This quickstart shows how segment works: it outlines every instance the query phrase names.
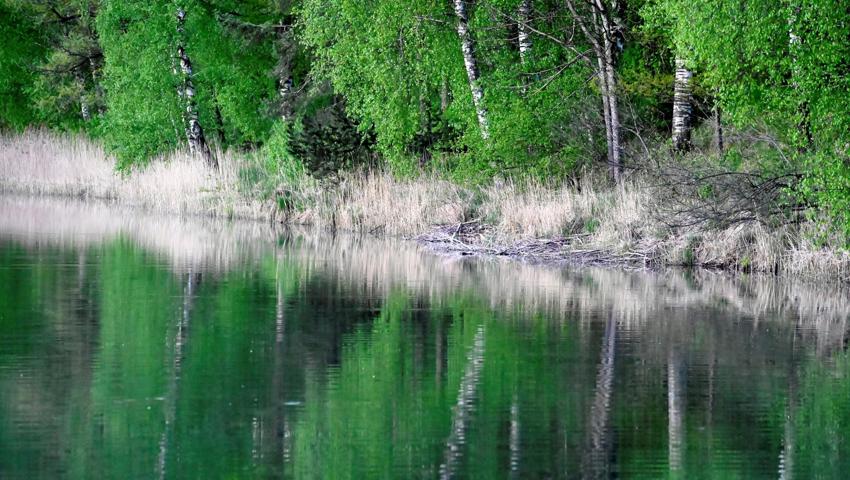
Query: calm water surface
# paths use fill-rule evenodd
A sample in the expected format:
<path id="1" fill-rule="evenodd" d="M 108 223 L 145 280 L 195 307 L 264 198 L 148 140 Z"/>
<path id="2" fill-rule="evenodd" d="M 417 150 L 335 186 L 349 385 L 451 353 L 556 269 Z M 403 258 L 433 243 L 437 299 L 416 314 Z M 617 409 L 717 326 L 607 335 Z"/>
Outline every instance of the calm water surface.
<path id="1" fill-rule="evenodd" d="M 494 261 L 437 257 L 400 241 L 276 232 L 262 225 L 161 218 L 94 205 L 0 197 L 0 478 L 401 478 L 847 478 L 850 467 L 850 360 L 846 348 L 850 300 L 840 287 L 795 280 L 679 272 L 652 273 L 542 268 Z"/>

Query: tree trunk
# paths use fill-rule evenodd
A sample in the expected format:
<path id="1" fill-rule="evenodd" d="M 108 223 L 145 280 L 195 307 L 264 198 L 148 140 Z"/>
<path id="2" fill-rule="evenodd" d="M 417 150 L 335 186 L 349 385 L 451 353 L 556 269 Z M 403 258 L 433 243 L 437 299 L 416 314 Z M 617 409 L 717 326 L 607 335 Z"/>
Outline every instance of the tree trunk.
<path id="1" fill-rule="evenodd" d="M 294 111 L 293 104 L 293 90 L 294 80 L 292 76 L 292 63 L 295 53 L 294 36 L 292 30 L 292 26 L 288 19 L 282 19 L 279 27 L 282 33 L 279 36 L 278 57 L 279 55 L 276 71 L 278 79 L 278 91 L 280 99 L 280 111 L 281 119 L 285 122 L 289 121 L 293 115 Z"/>
<path id="2" fill-rule="evenodd" d="M 177 27 L 178 39 L 177 56 L 179 60 L 182 77 L 182 83 L 178 89 L 178 93 L 184 102 L 185 114 L 185 123 L 186 136 L 190 151 L 194 155 L 200 155 L 210 167 L 217 169 L 218 165 L 217 161 L 213 156 L 206 141 L 203 128 L 200 122 L 195 97 L 192 63 L 184 47 L 185 35 L 184 28 L 186 12 L 181 8 L 177 9 Z"/>
<path id="3" fill-rule="evenodd" d="M 610 100 L 608 84 L 607 72 L 605 64 L 604 56 L 600 56 L 597 60 L 598 66 L 598 73 L 603 109 L 603 119 L 605 127 L 607 154 L 606 160 L 613 179 L 613 149 L 612 151 L 613 142 L 611 126 L 611 117 Z"/>
<path id="4" fill-rule="evenodd" d="M 674 98 L 672 124 L 672 141 L 674 150 L 678 152 L 684 152 L 689 150 L 691 145 L 692 111 L 692 96 L 690 83 L 692 75 L 691 71 L 686 68 L 684 60 L 677 57 L 675 63 Z"/>
<path id="5" fill-rule="evenodd" d="M 527 63 L 528 56 L 532 47 L 532 43 L 531 32 L 529 27 L 529 23 L 531 20 L 532 4 L 532 0 L 521 0 L 518 9 L 518 38 L 520 58 L 523 64 Z"/>
<path id="6" fill-rule="evenodd" d="M 89 105 L 87 99 L 85 98 L 85 94 L 84 92 L 80 99 L 80 106 L 81 116 L 84 122 L 88 123 L 91 119 Z"/>
<path id="7" fill-rule="evenodd" d="M 613 59 L 613 52 L 609 49 L 609 57 L 607 64 L 608 91 L 610 115 L 611 145 L 610 149 L 612 154 L 611 161 L 611 176 L 614 181 L 618 183 L 622 180 L 623 169 L 621 137 L 621 126 L 619 112 L 616 76 Z"/>
<path id="8" fill-rule="evenodd" d="M 713 110 L 714 136 L 714 144 L 716 151 L 719 155 L 723 155 L 724 151 L 724 143 L 722 121 L 721 111 L 719 106 L 715 103 Z"/>
<path id="9" fill-rule="evenodd" d="M 608 33 L 603 35 L 604 59 L 604 74 L 606 78 L 606 93 L 608 101 L 610 128 L 609 167 L 612 179 L 616 182 L 621 181 L 623 171 L 621 137 L 621 129 L 619 113 L 616 73 L 615 69 L 616 61 L 616 55 L 611 22 L 605 15 L 600 15 L 603 31 Z"/>
<path id="10" fill-rule="evenodd" d="M 86 93 L 86 84 L 82 74 L 78 71 L 75 75 L 75 81 L 79 84 L 80 92 L 79 103 L 80 101 L 80 110 L 81 116 L 84 122 L 88 123 L 91 119 L 89 102 Z"/>
<path id="11" fill-rule="evenodd" d="M 489 133 L 488 114 L 483 102 L 484 92 L 480 82 L 480 74 L 477 61 L 474 42 L 469 27 L 469 20 L 466 5 L 466 0 L 453 0 L 454 4 L 454 8 L 458 21 L 457 26 L 457 30 L 460 41 L 474 106 L 476 111 L 481 135 L 485 140 L 489 138 Z"/>

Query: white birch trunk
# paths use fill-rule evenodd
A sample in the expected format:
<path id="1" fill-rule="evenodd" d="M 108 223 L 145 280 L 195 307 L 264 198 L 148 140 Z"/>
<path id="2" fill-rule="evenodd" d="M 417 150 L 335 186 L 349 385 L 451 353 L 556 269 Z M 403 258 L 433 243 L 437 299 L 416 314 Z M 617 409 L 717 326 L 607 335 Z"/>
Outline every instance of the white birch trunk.
<path id="1" fill-rule="evenodd" d="M 597 60 L 598 67 L 598 71 L 603 109 L 603 118 L 605 126 L 607 154 L 607 160 L 610 172 L 613 165 L 613 142 L 611 126 L 611 121 L 610 98 L 609 94 L 607 72 L 605 64 L 604 56 L 600 56 Z"/>
<path id="2" fill-rule="evenodd" d="M 177 20 L 178 45 L 177 50 L 177 57 L 180 63 L 180 69 L 182 77 L 182 84 L 179 88 L 178 93 L 182 98 L 185 111 L 184 115 L 186 135 L 190 151 L 194 155 L 201 155 L 208 165 L 216 169 L 218 165 L 216 160 L 212 155 L 205 138 L 204 131 L 199 119 L 195 97 L 195 90 L 193 82 L 193 73 L 192 64 L 184 46 L 185 35 L 184 28 L 186 12 L 182 8 L 178 8 L 176 16 Z"/>
<path id="3" fill-rule="evenodd" d="M 691 139 L 692 117 L 692 99 L 691 84 L 692 72 L 687 68 L 683 59 L 676 57 L 675 62 L 674 95 L 672 125 L 672 141 L 674 150 L 678 152 L 683 152 L 690 149 Z"/>
<path id="4" fill-rule="evenodd" d="M 620 182 L 623 171 L 621 137 L 621 129 L 619 111 L 616 74 L 615 69 L 615 58 L 614 45 L 610 38 L 610 35 L 604 35 L 604 41 L 603 41 L 605 56 L 604 62 L 605 66 L 606 88 L 606 95 L 608 99 L 610 126 L 609 166 L 611 174 L 611 178 L 616 182 Z M 603 26 L 605 31 L 610 31 L 610 24 L 603 15 Z"/>
<path id="5" fill-rule="evenodd" d="M 611 173 L 612 179 L 616 182 L 622 181 L 623 168 L 621 134 L 621 122 L 620 122 L 616 76 L 613 57 L 613 51 L 608 47 L 609 56 L 606 67 L 607 71 L 608 85 L 608 91 L 610 115 L 611 145 Z"/>
<path id="6" fill-rule="evenodd" d="M 620 121 L 616 69 L 618 51 L 622 48 L 621 27 L 615 15 L 619 8 L 618 2 L 614 0 L 608 6 L 601 0 L 588 0 L 589 13 L 579 12 L 572 0 L 564 0 L 574 20 L 590 44 L 596 60 L 596 74 L 599 80 L 603 107 L 603 114 L 606 130 L 607 158 L 611 178 L 616 182 L 621 182 L 623 170 Z"/>
<path id="7" fill-rule="evenodd" d="M 477 116 L 481 134 L 485 140 L 489 138 L 489 133 L 488 114 L 484 104 L 484 92 L 480 82 L 480 74 L 476 57 L 475 52 L 474 40 L 469 29 L 469 19 L 466 4 L 466 0 L 453 0 L 454 8 L 458 21 L 457 26 L 457 30 L 460 41 L 473 102 Z"/>
<path id="8" fill-rule="evenodd" d="M 80 100 L 80 107 L 81 115 L 83 119 L 86 123 L 90 121 L 91 118 L 89 106 L 85 96 L 82 96 Z"/>
<path id="9" fill-rule="evenodd" d="M 619 47 L 614 43 L 614 27 L 616 23 L 611 16 L 611 11 L 617 11 L 615 2 L 609 8 L 600 0 L 595 0 L 595 11 L 593 16 L 597 21 L 602 38 L 601 51 L 598 60 L 601 70 L 600 75 L 605 77 L 603 96 L 607 98 L 607 102 L 603 99 L 603 104 L 607 103 L 608 121 L 608 159 L 611 178 L 617 183 L 621 180 L 623 171 L 621 137 L 621 127 L 620 122 L 616 72 L 615 70 L 617 54 L 614 49 Z"/>
<path id="10" fill-rule="evenodd" d="M 285 18 L 280 20 L 279 27 L 281 32 L 279 36 L 279 61 L 277 69 L 278 77 L 278 91 L 280 99 L 280 108 L 281 118 L 285 123 L 290 120 L 293 114 L 293 92 L 294 80 L 292 76 L 292 62 L 294 54 L 293 47 L 295 40 L 293 30 L 293 25 Z"/>
<path id="11" fill-rule="evenodd" d="M 520 58 L 523 64 L 527 63 L 528 56 L 532 47 L 532 42 L 531 31 L 529 27 L 529 23 L 531 20 L 532 4 L 532 0 L 521 0 L 518 9 L 518 38 Z"/>

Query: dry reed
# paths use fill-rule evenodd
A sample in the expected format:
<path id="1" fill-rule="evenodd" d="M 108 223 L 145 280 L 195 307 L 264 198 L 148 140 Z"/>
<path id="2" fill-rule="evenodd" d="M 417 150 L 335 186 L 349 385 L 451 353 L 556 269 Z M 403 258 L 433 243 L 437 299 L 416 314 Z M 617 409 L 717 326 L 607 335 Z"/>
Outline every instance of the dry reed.
<path id="1" fill-rule="evenodd" d="M 413 237 L 429 231 L 423 238 L 445 250 L 502 255 L 549 261 L 557 260 L 596 264 L 679 265 L 683 264 L 756 272 L 778 272 L 850 280 L 850 254 L 839 248 L 826 248 L 809 240 L 814 223 L 773 228 L 757 223 L 744 223 L 720 230 L 703 225 L 672 229 L 658 216 L 660 195 L 637 180 L 614 187 L 585 175 L 581 183 L 552 186 L 534 182 L 497 181 L 483 188 L 464 187 L 429 175 L 400 179 L 386 172 L 345 173 L 334 182 L 320 182 L 302 173 L 297 178 L 277 177 L 257 167 L 263 160 L 256 154 L 219 153 L 220 172 L 213 172 L 183 152 L 150 161 L 148 165 L 123 175 L 115 172 L 112 161 L 100 145 L 79 137 L 35 129 L 16 136 L 0 136 L 0 191 L 105 199 L 154 212 L 267 219 L 366 233 Z M 241 176 L 250 167 L 260 174 L 251 182 Z"/>

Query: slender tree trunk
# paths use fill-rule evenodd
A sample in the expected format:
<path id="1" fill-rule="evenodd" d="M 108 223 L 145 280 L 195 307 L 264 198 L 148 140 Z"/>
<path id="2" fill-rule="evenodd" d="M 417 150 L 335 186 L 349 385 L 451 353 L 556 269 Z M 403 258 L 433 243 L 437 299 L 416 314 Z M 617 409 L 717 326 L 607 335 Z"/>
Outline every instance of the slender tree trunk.
<path id="1" fill-rule="evenodd" d="M 532 42 L 531 31 L 529 27 L 529 23 L 531 20 L 532 4 L 532 0 L 521 0 L 518 9 L 518 38 L 520 58 L 523 64 L 527 63 L 528 57 L 532 47 Z"/>
<path id="2" fill-rule="evenodd" d="M 613 141 L 611 125 L 611 119 L 610 98 L 608 84 L 607 72 L 605 64 L 604 56 L 600 56 L 597 60 L 598 66 L 598 74 L 600 86 L 603 110 L 603 119 L 605 127 L 607 154 L 607 161 L 609 169 L 612 173 L 613 179 L 613 173 L 612 168 L 614 164 L 613 159 L 614 155 L 613 150 Z"/>
<path id="3" fill-rule="evenodd" d="M 85 98 L 85 94 L 84 92 L 80 99 L 80 106 L 81 116 L 84 122 L 88 123 L 91 118 L 89 105 L 87 99 Z"/>
<path id="4" fill-rule="evenodd" d="M 692 103 L 691 82 L 692 72 L 687 68 L 683 59 L 676 57 L 675 63 L 674 97 L 672 123 L 672 141 L 674 150 L 678 152 L 684 152 L 689 150 L 691 146 L 692 108 Z"/>
<path id="5" fill-rule="evenodd" d="M 469 19 L 466 4 L 466 0 L 453 0 L 455 13 L 458 21 L 457 26 L 457 30 L 460 41 L 473 102 L 476 112 L 480 129 L 481 136 L 485 139 L 489 139 L 489 133 L 488 114 L 484 102 L 484 92 L 480 82 L 480 74 L 475 49 L 474 41 L 469 28 Z"/>
<path id="6" fill-rule="evenodd" d="M 716 151 L 719 155 L 723 155 L 724 151 L 724 143 L 722 121 L 722 116 L 721 111 L 719 106 L 715 103 L 713 108 L 714 138 L 714 144 Z"/>
<path id="7" fill-rule="evenodd" d="M 517 21 L 518 33 L 518 42 L 520 59 L 523 67 L 523 71 L 521 92 L 524 97 L 527 94 L 529 82 L 527 67 L 532 47 L 532 41 L 530 24 L 532 16 L 532 0 L 521 0 L 518 9 Z"/>
<path id="8" fill-rule="evenodd" d="M 178 8 L 176 16 L 177 20 L 178 45 L 177 50 L 177 56 L 179 60 L 182 77 L 182 84 L 179 88 L 178 94 L 182 97 L 185 109 L 186 135 L 190 151 L 194 155 L 200 155 L 210 167 L 217 169 L 218 165 L 217 161 L 213 156 L 206 141 L 203 128 L 200 122 L 195 97 L 195 90 L 193 82 L 193 73 L 192 64 L 184 46 L 185 40 L 185 33 L 184 28 L 186 13 L 184 9 Z"/>
<path id="9" fill-rule="evenodd" d="M 623 169 L 619 107 L 616 71 L 616 64 L 618 53 L 622 46 L 622 38 L 616 15 L 619 10 L 619 3 L 615 0 L 608 5 L 601 0 L 587 0 L 584 7 L 589 10 L 580 12 L 573 0 L 564 0 L 574 20 L 591 46 L 596 60 L 596 74 L 599 80 L 603 109 L 603 115 L 606 131 L 607 159 L 611 178 L 616 182 L 621 181 Z"/>
<path id="10" fill-rule="evenodd" d="M 611 177 L 616 183 L 622 180 L 623 169 L 621 135 L 621 125 L 619 112 L 616 76 L 613 59 L 613 55 L 609 54 L 609 58 L 606 65 L 608 81 L 610 118 L 611 142 Z M 614 53 L 610 49 L 609 53 Z"/>
<path id="11" fill-rule="evenodd" d="M 604 36 L 604 49 L 605 57 L 604 62 L 605 66 L 606 86 L 608 101 L 610 124 L 610 151 L 609 166 L 612 178 L 616 183 L 621 181 L 623 171 L 621 137 L 621 126 L 619 113 L 617 85 L 615 66 L 616 62 L 615 46 L 612 41 L 610 34 Z M 611 32 L 610 22 L 602 15 L 603 27 L 605 31 Z"/>

